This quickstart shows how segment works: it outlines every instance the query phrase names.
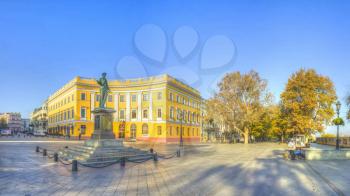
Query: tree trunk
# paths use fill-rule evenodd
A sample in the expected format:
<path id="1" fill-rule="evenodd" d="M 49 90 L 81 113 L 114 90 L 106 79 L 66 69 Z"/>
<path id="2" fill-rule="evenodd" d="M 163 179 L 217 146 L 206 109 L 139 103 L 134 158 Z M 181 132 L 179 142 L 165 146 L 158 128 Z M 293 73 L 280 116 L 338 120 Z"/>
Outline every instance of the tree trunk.
<path id="1" fill-rule="evenodd" d="M 244 136 L 244 144 L 248 144 L 249 136 L 249 131 L 247 127 L 244 127 L 244 134 L 243 132 Z"/>

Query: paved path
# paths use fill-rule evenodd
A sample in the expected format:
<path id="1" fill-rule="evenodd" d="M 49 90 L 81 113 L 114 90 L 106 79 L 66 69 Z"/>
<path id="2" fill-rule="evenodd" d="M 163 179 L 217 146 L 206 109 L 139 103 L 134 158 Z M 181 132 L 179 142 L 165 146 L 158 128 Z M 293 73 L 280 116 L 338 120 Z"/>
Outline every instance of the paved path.
<path id="1" fill-rule="evenodd" d="M 333 188 L 323 180 L 304 161 L 286 161 L 281 158 L 285 145 L 271 144 L 255 144 L 245 145 L 241 144 L 227 145 L 202 145 L 186 147 L 185 157 L 161 160 L 156 163 L 151 161 L 141 164 L 128 163 L 124 169 L 117 165 L 99 169 L 80 167 L 78 173 L 70 172 L 71 167 L 55 163 L 50 159 L 34 152 L 37 143 L 0 143 L 0 195 L 107 195 L 337 195 Z M 152 147 L 159 152 L 166 153 L 172 152 L 177 147 L 173 145 L 157 145 Z M 41 146 L 54 150 L 68 144 L 56 142 L 58 143 L 42 143 Z M 146 145 L 137 145 L 139 147 L 150 148 Z M 345 173 L 347 181 L 349 175 Z M 67 145 L 76 145 L 74 142 Z M 318 164 L 321 168 L 324 164 Z"/>

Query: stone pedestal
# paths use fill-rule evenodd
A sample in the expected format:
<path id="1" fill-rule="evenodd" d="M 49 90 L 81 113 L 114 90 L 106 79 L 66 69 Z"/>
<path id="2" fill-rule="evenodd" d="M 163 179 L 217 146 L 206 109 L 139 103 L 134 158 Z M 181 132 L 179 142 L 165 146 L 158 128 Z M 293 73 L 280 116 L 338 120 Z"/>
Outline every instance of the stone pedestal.
<path id="1" fill-rule="evenodd" d="M 97 108 L 91 112 L 94 113 L 94 131 L 91 138 L 92 140 L 96 140 L 115 139 L 115 136 L 113 132 L 113 114 L 115 111 L 116 110 L 105 108 Z"/>

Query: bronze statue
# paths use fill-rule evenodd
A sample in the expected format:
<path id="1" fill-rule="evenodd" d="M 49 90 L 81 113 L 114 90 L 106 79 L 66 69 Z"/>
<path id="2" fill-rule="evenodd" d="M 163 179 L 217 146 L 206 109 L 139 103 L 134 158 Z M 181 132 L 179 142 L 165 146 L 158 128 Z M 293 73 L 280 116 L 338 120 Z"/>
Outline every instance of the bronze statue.
<path id="1" fill-rule="evenodd" d="M 100 97 L 99 108 L 105 108 L 105 104 L 108 96 L 108 93 L 110 89 L 109 90 L 108 82 L 106 78 L 106 73 L 102 73 L 102 77 L 98 80 L 95 81 L 100 85 Z"/>

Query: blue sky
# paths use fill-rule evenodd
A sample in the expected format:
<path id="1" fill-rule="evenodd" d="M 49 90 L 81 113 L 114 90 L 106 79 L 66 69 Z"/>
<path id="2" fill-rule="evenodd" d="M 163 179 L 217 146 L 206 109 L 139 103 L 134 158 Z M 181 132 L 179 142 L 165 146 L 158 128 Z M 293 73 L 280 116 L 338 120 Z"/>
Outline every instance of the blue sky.
<path id="1" fill-rule="evenodd" d="M 343 101 L 350 89 L 349 67 L 350 37 L 350 2 L 342 1 L 232 1 L 63 1 L 59 4 L 48 1 L 18 1 L 2 0 L 0 4 L 0 90 L 0 112 L 11 111 L 21 112 L 24 117 L 29 117 L 29 113 L 57 89 L 76 76 L 97 77 L 104 71 L 108 74 L 109 79 L 118 79 L 129 73 L 152 75 L 163 73 L 174 75 L 181 73 L 191 79 L 196 78 L 192 85 L 200 90 L 205 98 L 210 96 L 210 88 L 218 77 L 228 71 L 240 71 L 245 72 L 253 69 L 259 72 L 269 83 L 269 89 L 274 93 L 277 101 L 291 73 L 301 68 L 314 68 L 320 73 L 328 76 L 334 81 L 339 98 Z M 203 70 L 201 56 L 204 52 L 203 48 L 207 41 L 217 35 L 226 37 L 234 43 L 235 49 L 232 61 L 214 70 Z M 159 41 L 157 36 L 145 42 L 157 49 L 161 48 L 160 43 L 166 42 L 164 57 L 160 62 L 153 61 L 144 56 L 137 47 L 135 36 L 147 23 L 159 27 L 165 35 L 165 40 Z M 178 57 L 172 43 L 175 32 L 182 26 L 187 26 L 195 30 L 198 35 L 198 44 L 188 59 L 182 60 Z M 120 62 L 126 55 L 137 60 L 138 67 L 142 67 L 145 71 L 134 71 L 135 67 L 124 66 L 118 74 L 117 66 L 123 66 Z M 209 49 L 209 59 L 215 59 L 225 52 Z M 344 101 L 341 115 L 345 116 L 346 111 Z M 183 43 L 188 44 L 191 40 L 184 39 Z M 334 132 L 335 128 L 331 127 L 329 131 Z M 148 38 L 146 34 L 140 38 Z"/>

